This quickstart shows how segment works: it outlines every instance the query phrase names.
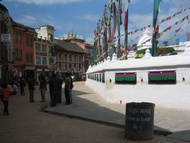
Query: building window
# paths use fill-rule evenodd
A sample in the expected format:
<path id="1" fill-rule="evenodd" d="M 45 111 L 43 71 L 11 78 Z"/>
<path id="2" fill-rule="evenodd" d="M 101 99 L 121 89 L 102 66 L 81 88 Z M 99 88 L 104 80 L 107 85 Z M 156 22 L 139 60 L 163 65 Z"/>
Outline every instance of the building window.
<path id="1" fill-rule="evenodd" d="M 42 63 L 43 65 L 47 65 L 47 58 L 46 57 L 42 57 Z"/>
<path id="2" fill-rule="evenodd" d="M 20 44 L 22 44 L 22 33 L 21 32 L 17 33 L 19 34 L 18 39 Z"/>
<path id="3" fill-rule="evenodd" d="M 28 53 L 26 53 L 26 62 L 29 63 L 29 58 L 30 58 Z"/>
<path id="4" fill-rule="evenodd" d="M 48 34 L 49 40 L 52 41 L 53 41 L 53 34 Z"/>
<path id="5" fill-rule="evenodd" d="M 35 47 L 36 52 L 40 52 L 41 51 L 40 46 L 41 45 L 37 43 L 36 42 Z"/>
<path id="6" fill-rule="evenodd" d="M 72 55 L 69 55 L 69 61 L 72 62 Z"/>
<path id="7" fill-rule="evenodd" d="M 29 36 L 27 36 L 26 39 L 26 46 L 29 47 L 33 47 L 33 38 L 32 38 Z"/>
<path id="8" fill-rule="evenodd" d="M 30 54 L 30 63 L 33 63 L 33 54 Z"/>
<path id="9" fill-rule="evenodd" d="M 15 55 L 15 60 L 19 59 L 18 58 L 18 49 L 15 49 L 15 53 L 14 57 Z"/>
<path id="10" fill-rule="evenodd" d="M 37 65 L 41 65 L 41 57 L 40 56 L 36 56 L 36 63 Z"/>
<path id="11" fill-rule="evenodd" d="M 69 65 L 69 70 L 73 69 L 72 68 L 72 65 L 70 63 Z"/>
<path id="12" fill-rule="evenodd" d="M 81 58 L 82 59 L 80 55 L 79 57 L 79 62 L 81 62 Z"/>
<path id="13" fill-rule="evenodd" d="M 65 70 L 67 70 L 67 64 L 65 64 Z"/>
<path id="14" fill-rule="evenodd" d="M 74 62 L 78 62 L 76 60 L 76 55 L 74 55 Z"/>
<path id="15" fill-rule="evenodd" d="M 15 42 L 18 44 L 22 44 L 22 33 L 20 32 L 15 32 L 14 37 Z"/>
<path id="16" fill-rule="evenodd" d="M 18 57 L 19 60 L 22 60 L 22 50 L 19 50 Z"/>
<path id="17" fill-rule="evenodd" d="M 79 67 L 79 71 L 81 71 L 81 65 L 79 63 L 78 69 Z"/>
<path id="18" fill-rule="evenodd" d="M 18 60 L 22 60 L 22 50 L 16 49 L 15 52 L 15 59 Z"/>
<path id="19" fill-rule="evenodd" d="M 47 46 L 43 44 L 42 45 L 42 52 L 47 52 Z"/>
<path id="20" fill-rule="evenodd" d="M 53 54 L 53 46 L 49 46 L 49 53 Z"/>
<path id="21" fill-rule="evenodd" d="M 67 54 L 65 54 L 65 61 L 67 61 Z"/>
<path id="22" fill-rule="evenodd" d="M 54 65 L 54 59 L 53 58 L 49 58 L 49 65 Z"/>
<path id="23" fill-rule="evenodd" d="M 61 54 L 58 54 L 58 61 L 61 61 Z"/>

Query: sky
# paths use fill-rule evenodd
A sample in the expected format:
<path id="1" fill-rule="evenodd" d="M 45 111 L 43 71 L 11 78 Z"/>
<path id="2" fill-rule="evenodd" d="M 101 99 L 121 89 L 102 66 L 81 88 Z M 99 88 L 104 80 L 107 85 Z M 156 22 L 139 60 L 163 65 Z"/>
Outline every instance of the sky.
<path id="1" fill-rule="evenodd" d="M 55 38 L 67 38 L 68 33 L 72 33 L 76 34 L 78 38 L 84 39 L 88 43 L 94 43 L 94 31 L 97 27 L 98 20 L 102 18 L 105 4 L 109 4 L 111 0 L 2 0 L 0 3 L 4 5 L 8 10 L 10 15 L 14 21 L 25 25 L 34 28 L 39 28 L 40 26 L 47 25 L 53 26 L 56 29 L 54 34 Z M 190 23 L 187 19 L 180 23 L 181 18 L 188 16 L 190 12 L 190 8 L 178 14 L 173 17 L 174 14 L 182 9 L 190 6 L 190 0 L 163 0 L 160 4 L 160 11 L 158 17 L 158 22 L 170 16 L 172 16 L 171 20 L 166 20 L 162 23 L 160 23 L 160 32 L 171 26 L 173 27 L 164 33 L 159 39 L 160 43 L 166 41 L 170 43 L 175 43 L 177 39 L 181 42 L 186 41 L 186 33 L 190 31 Z M 129 13 L 129 20 L 128 31 L 131 32 L 138 31 L 132 34 L 128 34 L 128 45 L 137 44 L 140 36 L 145 31 L 143 30 L 137 30 L 144 27 L 148 28 L 148 25 L 152 24 L 153 14 L 153 8 L 154 0 L 131 0 L 128 7 Z M 122 20 L 124 23 L 125 0 L 122 1 L 123 5 Z M 120 26 L 122 35 L 124 32 L 124 28 L 123 24 Z M 121 44 L 125 43 L 123 36 L 121 39 Z M 181 27 L 180 31 L 176 32 L 175 31 Z M 168 40 L 170 37 L 174 37 L 172 39 Z M 179 22 L 178 25 L 174 23 Z M 118 3 L 116 0 L 116 6 Z M 151 31 L 151 27 L 149 30 Z"/>

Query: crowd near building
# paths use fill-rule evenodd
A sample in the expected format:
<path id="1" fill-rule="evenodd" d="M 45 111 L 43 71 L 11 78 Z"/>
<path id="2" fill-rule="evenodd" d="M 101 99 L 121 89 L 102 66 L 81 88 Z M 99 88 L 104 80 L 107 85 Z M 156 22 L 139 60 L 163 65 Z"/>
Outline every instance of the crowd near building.
<path id="1" fill-rule="evenodd" d="M 38 80 L 38 76 L 42 74 L 49 77 L 54 73 L 58 74 L 64 78 L 67 71 L 71 71 L 75 80 L 83 80 L 86 71 L 91 63 L 91 55 L 93 46 L 82 39 L 77 38 L 77 37 L 73 32 L 69 33 L 67 38 L 55 39 L 54 34 L 55 30 L 53 26 L 47 25 L 43 25 L 36 29 L 31 27 L 26 26 L 20 23 L 15 22 L 10 16 L 8 11 L 6 7 L 0 4 L 0 32 L 1 36 L 0 49 L 0 82 L 10 82 L 16 78 L 23 77 L 27 80 L 30 75 L 33 75 Z"/>

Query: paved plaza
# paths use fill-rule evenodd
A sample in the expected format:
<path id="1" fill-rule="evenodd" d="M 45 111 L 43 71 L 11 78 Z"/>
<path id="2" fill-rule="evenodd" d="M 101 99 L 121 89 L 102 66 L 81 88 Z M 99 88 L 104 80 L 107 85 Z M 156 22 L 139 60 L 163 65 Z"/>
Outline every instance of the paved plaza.
<path id="1" fill-rule="evenodd" d="M 48 90 L 46 95 L 47 99 L 45 103 L 40 102 L 40 96 L 38 88 L 36 86 L 35 97 L 35 102 L 30 104 L 28 95 L 24 96 L 20 96 L 19 94 L 11 96 L 9 107 L 10 112 L 9 116 L 0 115 L 0 143 L 45 143 L 103 143 L 134 143 L 139 142 L 126 139 L 125 136 L 125 104 L 113 104 L 105 102 L 101 97 L 85 85 L 84 82 L 75 82 L 73 92 L 73 105 L 66 105 L 63 103 L 59 104 L 55 107 L 49 107 L 49 95 Z M 140 141 L 143 143 L 184 143 L 190 141 L 189 135 L 190 133 L 190 123 L 188 122 L 190 118 L 190 111 L 175 109 L 167 109 L 155 106 L 154 129 L 155 133 L 152 140 L 146 141 Z M 0 112 L 3 112 L 3 104 L 0 104 Z M 65 99 L 63 95 L 63 101 Z M 169 136 L 162 136 L 167 135 Z"/>

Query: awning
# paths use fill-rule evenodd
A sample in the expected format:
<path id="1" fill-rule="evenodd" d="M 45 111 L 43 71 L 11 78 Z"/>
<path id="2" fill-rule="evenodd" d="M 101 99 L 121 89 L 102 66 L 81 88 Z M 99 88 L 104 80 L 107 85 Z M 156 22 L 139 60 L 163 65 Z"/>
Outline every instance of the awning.
<path id="1" fill-rule="evenodd" d="M 170 71 L 155 71 L 149 72 L 148 77 L 149 81 L 156 81 L 171 80 L 176 80 L 176 71 L 174 70 Z"/>
<path id="2" fill-rule="evenodd" d="M 26 66 L 25 69 L 26 70 L 35 70 L 35 67 Z"/>
<path id="3" fill-rule="evenodd" d="M 116 73 L 115 76 L 115 81 L 118 82 L 132 81 L 136 81 L 136 73 L 134 72 L 126 72 L 124 73 Z"/>

